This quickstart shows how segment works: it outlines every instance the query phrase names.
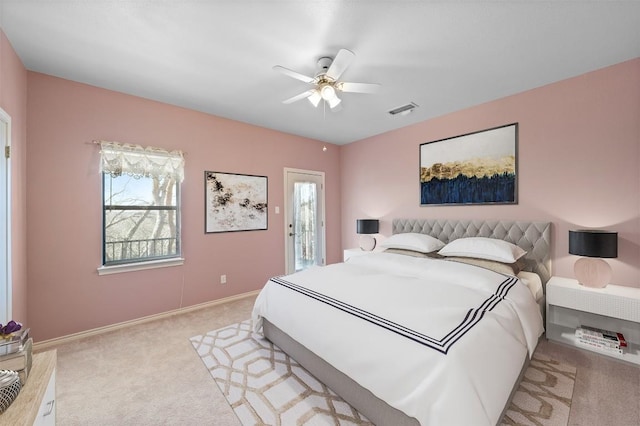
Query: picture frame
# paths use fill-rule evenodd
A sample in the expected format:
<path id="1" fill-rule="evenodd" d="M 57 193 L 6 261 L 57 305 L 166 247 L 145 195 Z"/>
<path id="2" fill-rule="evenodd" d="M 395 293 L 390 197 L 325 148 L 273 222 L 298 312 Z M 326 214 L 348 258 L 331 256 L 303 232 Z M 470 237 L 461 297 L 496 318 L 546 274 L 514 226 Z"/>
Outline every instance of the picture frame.
<path id="1" fill-rule="evenodd" d="M 449 138 L 420 144 L 420 167 L 419 172 L 420 206 L 518 204 L 517 178 L 518 122 Z"/>
<path id="2" fill-rule="evenodd" d="M 204 171 L 205 189 L 205 233 L 235 232 L 239 231 L 268 230 L 268 180 L 267 176 L 252 175 L 211 171 Z"/>

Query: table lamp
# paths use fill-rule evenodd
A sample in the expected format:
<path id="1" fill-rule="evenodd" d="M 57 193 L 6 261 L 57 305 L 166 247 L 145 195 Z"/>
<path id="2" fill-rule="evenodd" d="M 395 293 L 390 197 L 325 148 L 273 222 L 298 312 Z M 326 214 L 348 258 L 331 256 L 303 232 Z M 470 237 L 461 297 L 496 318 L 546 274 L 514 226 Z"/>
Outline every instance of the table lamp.
<path id="1" fill-rule="evenodd" d="M 617 258 L 617 232 L 613 232 L 602 230 L 569 230 L 569 253 L 575 255 L 586 257 L 578 259 L 574 265 L 574 272 L 577 279 L 582 285 L 590 287 L 603 288 L 609 283 L 612 275 L 612 271 L 611 267 L 603 258 Z"/>
<path id="2" fill-rule="evenodd" d="M 367 251 L 371 251 L 375 249 L 376 245 L 376 239 L 369 234 L 377 234 L 379 231 L 379 220 L 375 219 L 357 219 L 357 234 L 361 234 L 360 241 L 360 246 L 361 250 Z"/>

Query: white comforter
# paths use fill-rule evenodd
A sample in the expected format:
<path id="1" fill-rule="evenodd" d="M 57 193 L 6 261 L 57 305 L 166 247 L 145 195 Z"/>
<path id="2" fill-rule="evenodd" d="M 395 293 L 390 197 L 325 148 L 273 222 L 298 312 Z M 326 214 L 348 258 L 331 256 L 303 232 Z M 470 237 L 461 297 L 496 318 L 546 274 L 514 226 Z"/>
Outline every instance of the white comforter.
<path id="1" fill-rule="evenodd" d="M 263 317 L 390 405 L 419 420 L 422 425 L 477 425 L 497 423 L 527 356 L 531 357 L 543 328 L 541 314 L 528 288 L 519 280 L 471 265 L 385 253 L 373 253 L 350 258 L 348 262 L 310 269 L 291 275 L 270 280 L 258 296 L 253 312 L 257 332 L 261 331 Z M 341 301 L 338 308 L 332 306 L 333 299 Z"/>

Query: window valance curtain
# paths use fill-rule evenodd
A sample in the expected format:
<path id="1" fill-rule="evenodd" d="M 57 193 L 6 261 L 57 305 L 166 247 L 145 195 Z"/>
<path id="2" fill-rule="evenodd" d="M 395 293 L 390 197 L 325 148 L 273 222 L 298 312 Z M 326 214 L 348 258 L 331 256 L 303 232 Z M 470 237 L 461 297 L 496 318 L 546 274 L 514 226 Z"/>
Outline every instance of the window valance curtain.
<path id="1" fill-rule="evenodd" d="M 151 147 L 144 147 L 137 145 L 106 141 L 100 141 L 101 151 L 101 172 L 107 173 L 113 176 L 118 176 L 125 174 L 135 177 L 172 177 L 178 182 L 182 182 L 184 178 L 184 157 L 183 152 L 178 150 L 170 152 L 161 148 Z"/>

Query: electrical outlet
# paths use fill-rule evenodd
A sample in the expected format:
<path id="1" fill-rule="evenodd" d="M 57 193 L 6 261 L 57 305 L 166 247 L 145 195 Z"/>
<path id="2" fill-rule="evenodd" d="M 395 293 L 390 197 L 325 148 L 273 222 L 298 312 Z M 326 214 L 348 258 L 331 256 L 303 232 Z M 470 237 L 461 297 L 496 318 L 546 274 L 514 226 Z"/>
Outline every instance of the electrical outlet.
<path id="1" fill-rule="evenodd" d="M 227 283 L 227 279 L 226 274 L 225 276 L 224 274 L 220 276 L 220 284 L 225 284 Z"/>

